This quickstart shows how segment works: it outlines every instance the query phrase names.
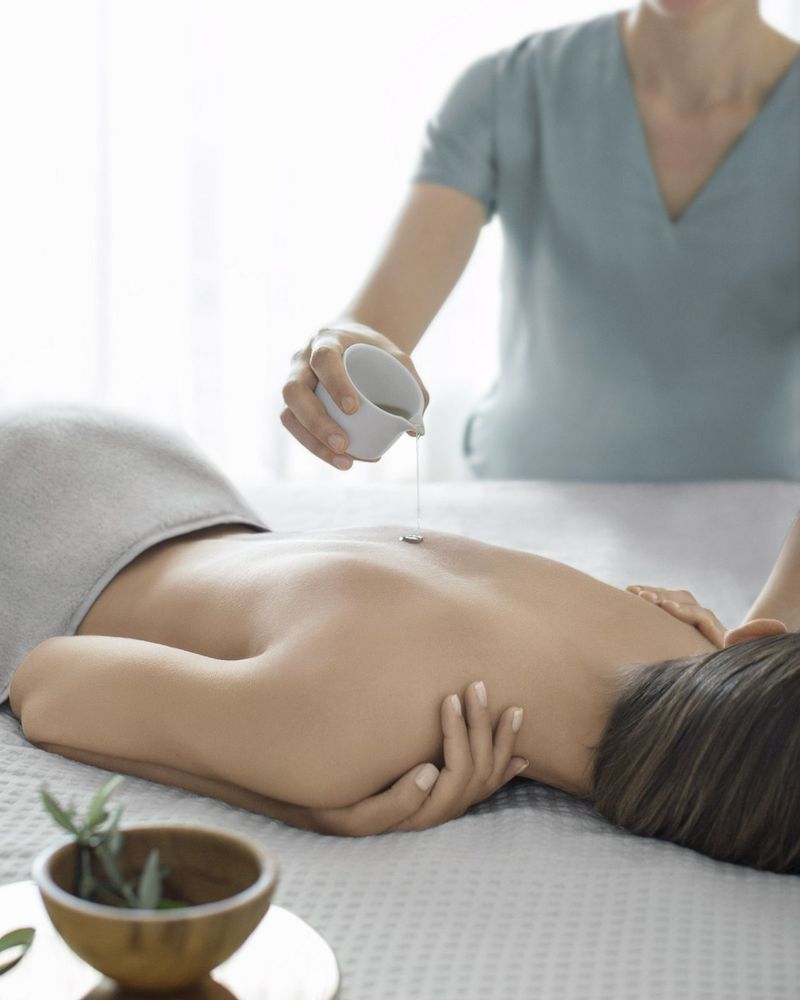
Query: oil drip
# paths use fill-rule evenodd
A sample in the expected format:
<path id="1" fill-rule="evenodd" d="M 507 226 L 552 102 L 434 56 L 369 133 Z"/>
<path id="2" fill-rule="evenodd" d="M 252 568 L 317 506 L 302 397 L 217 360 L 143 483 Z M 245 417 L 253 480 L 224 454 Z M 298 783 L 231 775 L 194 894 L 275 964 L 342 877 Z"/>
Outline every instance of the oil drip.
<path id="1" fill-rule="evenodd" d="M 419 459 L 419 439 L 425 433 L 423 424 L 413 426 L 416 433 L 415 439 L 416 453 L 416 490 L 417 512 L 417 529 L 416 533 L 408 533 L 400 536 L 400 540 L 417 545 L 423 541 L 423 536 L 421 532 L 420 511 L 420 482 Z"/>

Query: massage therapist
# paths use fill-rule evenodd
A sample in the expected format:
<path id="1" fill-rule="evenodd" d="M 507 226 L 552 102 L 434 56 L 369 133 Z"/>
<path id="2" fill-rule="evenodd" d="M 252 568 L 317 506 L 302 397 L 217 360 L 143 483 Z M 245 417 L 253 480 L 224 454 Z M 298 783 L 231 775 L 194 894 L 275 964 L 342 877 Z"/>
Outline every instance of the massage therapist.
<path id="1" fill-rule="evenodd" d="M 429 122 L 410 194 L 369 277 L 344 311 L 296 352 L 283 392 L 282 424 L 309 450 L 341 470 L 351 467 L 346 434 L 328 416 L 312 391 L 319 379 L 345 412 L 358 405 L 341 363 L 342 350 L 358 340 L 390 350 L 420 380 L 410 355 L 463 272 L 483 226 L 498 215 L 504 238 L 499 376 L 468 418 L 462 443 L 468 463 L 478 477 L 625 481 L 755 477 L 800 479 L 800 45 L 762 20 L 757 0 L 642 0 L 635 7 L 530 35 L 467 66 Z"/>

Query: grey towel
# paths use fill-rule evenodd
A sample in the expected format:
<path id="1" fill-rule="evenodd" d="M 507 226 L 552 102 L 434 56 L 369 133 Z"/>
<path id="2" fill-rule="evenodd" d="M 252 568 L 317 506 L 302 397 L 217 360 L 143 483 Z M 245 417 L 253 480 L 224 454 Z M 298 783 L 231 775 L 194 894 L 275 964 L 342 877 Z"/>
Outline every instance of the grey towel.
<path id="1" fill-rule="evenodd" d="M 228 523 L 240 523 L 270 531 L 229 480 L 201 453 L 188 436 L 105 408 L 69 403 L 50 403 L 38 406 L 0 410 L 0 705 L 7 699 L 13 671 L 35 645 L 51 636 L 73 634 L 103 589 L 120 570 L 146 549 L 160 541 L 204 527 Z"/>

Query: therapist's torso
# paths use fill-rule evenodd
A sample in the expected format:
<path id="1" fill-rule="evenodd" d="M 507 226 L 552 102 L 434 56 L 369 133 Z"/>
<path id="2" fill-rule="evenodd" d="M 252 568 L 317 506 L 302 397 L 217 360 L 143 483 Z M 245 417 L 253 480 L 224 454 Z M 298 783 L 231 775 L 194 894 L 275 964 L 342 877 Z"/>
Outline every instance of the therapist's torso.
<path id="1" fill-rule="evenodd" d="M 489 222 L 497 213 L 504 232 L 499 377 L 467 421 L 463 446 L 473 472 L 484 477 L 634 481 L 753 477 L 800 479 L 800 56 L 796 57 L 749 124 L 678 218 L 672 219 L 653 169 L 620 31 L 620 11 L 580 23 L 537 33 L 468 66 L 426 128 L 426 139 L 413 180 L 433 181 L 462 189 L 483 202 Z"/>

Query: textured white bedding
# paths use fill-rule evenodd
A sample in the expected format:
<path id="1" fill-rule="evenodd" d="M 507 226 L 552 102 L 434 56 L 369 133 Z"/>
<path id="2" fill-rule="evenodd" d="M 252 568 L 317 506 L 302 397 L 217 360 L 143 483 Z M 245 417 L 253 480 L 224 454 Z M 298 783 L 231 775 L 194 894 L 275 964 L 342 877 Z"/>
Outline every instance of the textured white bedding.
<path id="1" fill-rule="evenodd" d="M 659 1000 L 774 1000 L 800 997 L 800 879 L 723 863 L 665 842 L 635 837 L 593 816 L 588 806 L 545 786 L 519 779 L 457 820 L 423 832 L 348 839 L 318 835 L 188 792 L 127 776 L 113 797 L 128 802 L 122 823 L 154 819 L 196 820 L 236 829 L 264 841 L 277 855 L 283 872 L 273 901 L 309 921 L 333 946 L 342 971 L 342 1000 L 384 1000 L 501 998 L 505 1000 Z M 639 583 L 689 589 L 729 627 L 739 622 L 763 584 L 800 502 L 800 483 L 741 480 L 670 484 L 593 484 L 569 482 L 469 482 L 422 484 L 423 528 L 451 531 L 557 558 L 616 586 Z M 40 784 L 82 808 L 110 773 L 41 750 L 27 742 L 6 703 L 0 711 L 0 883 L 26 878 L 31 856 L 59 834 L 37 797 Z M 387 523 L 415 525 L 414 484 L 348 487 L 344 477 L 323 487 L 255 481 L 236 483 L 273 529 L 289 530 Z"/>

